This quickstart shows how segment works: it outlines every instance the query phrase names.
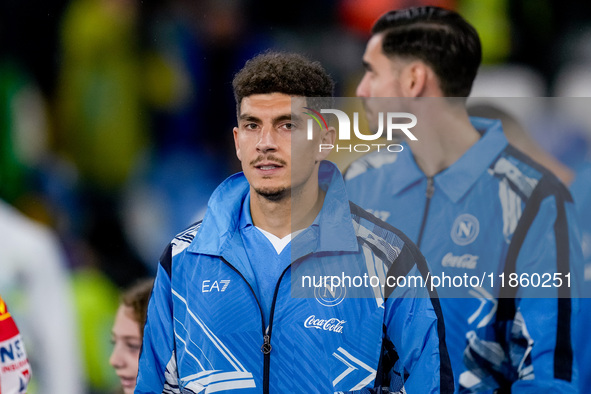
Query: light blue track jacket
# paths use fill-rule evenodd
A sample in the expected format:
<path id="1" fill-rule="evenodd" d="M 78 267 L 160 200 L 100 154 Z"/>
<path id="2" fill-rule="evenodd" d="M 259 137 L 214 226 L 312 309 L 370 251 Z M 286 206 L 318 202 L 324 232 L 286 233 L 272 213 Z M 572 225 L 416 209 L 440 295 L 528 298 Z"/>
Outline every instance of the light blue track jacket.
<path id="1" fill-rule="evenodd" d="M 519 393 L 576 392 L 578 375 L 573 359 L 571 324 L 578 309 L 578 299 L 570 299 L 580 275 L 582 260 L 579 235 L 574 220 L 574 209 L 570 193 L 553 175 L 508 144 L 499 121 L 471 117 L 473 125 L 483 137 L 452 165 L 430 179 L 418 167 L 408 145 L 399 153 L 379 152 L 368 154 L 350 165 L 345 175 L 348 194 L 352 201 L 400 229 L 416 243 L 426 258 L 436 282 L 446 326 L 446 339 L 458 391 L 464 393 L 501 389 Z M 444 282 L 445 275 L 456 282 Z M 474 279 L 467 286 L 465 277 Z"/>
<path id="2" fill-rule="evenodd" d="M 402 390 L 402 383 L 407 393 L 453 393 L 453 379 L 444 339 L 444 327 L 436 294 L 428 292 L 426 288 L 376 287 L 324 287 L 308 289 L 299 283 L 307 275 L 378 276 L 383 283 L 388 275 L 428 275 L 426 262 L 415 245 L 396 229 L 349 203 L 341 174 L 333 163 L 322 161 L 319 173 L 320 186 L 326 191 L 324 204 L 315 223 L 292 241 L 292 263 L 283 273 L 276 286 L 269 322 L 264 321 L 259 303 L 247 279 L 253 275 L 238 228 L 239 217 L 249 185 L 242 172 L 232 176 L 219 186 L 211 197 L 204 220 L 175 237 L 162 256 L 149 306 L 135 393 L 199 393 L 230 392 L 259 393 L 303 392 L 310 393 L 359 392 L 389 393 Z"/>

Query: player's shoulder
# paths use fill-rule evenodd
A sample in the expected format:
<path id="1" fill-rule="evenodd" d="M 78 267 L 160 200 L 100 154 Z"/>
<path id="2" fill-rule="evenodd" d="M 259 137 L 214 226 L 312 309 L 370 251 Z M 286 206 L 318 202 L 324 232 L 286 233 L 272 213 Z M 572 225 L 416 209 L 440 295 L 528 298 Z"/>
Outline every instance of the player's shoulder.
<path id="1" fill-rule="evenodd" d="M 173 257 L 178 255 L 184 251 L 193 241 L 203 225 L 201 220 L 194 223 L 181 232 L 177 234 L 167 246 L 160 259 L 160 265 L 163 267 L 170 277 Z"/>
<path id="2" fill-rule="evenodd" d="M 550 171 L 513 146 L 509 144 L 493 162 L 489 168 L 489 173 L 500 182 L 504 182 L 514 191 L 520 195 L 523 200 L 528 201 L 534 196 L 542 199 L 552 195 L 561 197 L 568 201 L 571 200 L 570 193 L 564 184 Z"/>
<path id="3" fill-rule="evenodd" d="M 376 264 L 379 260 L 383 264 L 386 271 L 396 276 L 406 276 L 411 270 L 416 269 L 424 276 L 429 270 L 427 262 L 417 246 L 402 231 L 388 223 L 378 218 L 350 201 L 351 212 L 358 241 L 363 246 L 369 248 L 373 254 L 371 264 Z"/>
<path id="4" fill-rule="evenodd" d="M 360 242 L 372 244 L 387 256 L 390 261 L 395 260 L 404 248 L 417 248 L 414 244 L 402 231 L 390 224 L 380 219 L 364 209 L 352 202 L 349 202 L 353 222 L 357 237 Z"/>
<path id="5" fill-rule="evenodd" d="M 171 242 L 173 255 L 179 254 L 187 248 L 192 242 L 200 230 L 202 226 L 202 220 L 194 223 L 181 232 L 175 236 Z"/>

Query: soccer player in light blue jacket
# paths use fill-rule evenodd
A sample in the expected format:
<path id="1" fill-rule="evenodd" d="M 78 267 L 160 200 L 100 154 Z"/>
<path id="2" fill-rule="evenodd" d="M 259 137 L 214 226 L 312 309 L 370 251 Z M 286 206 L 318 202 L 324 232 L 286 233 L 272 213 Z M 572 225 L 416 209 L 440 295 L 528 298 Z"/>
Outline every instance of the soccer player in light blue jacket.
<path id="1" fill-rule="evenodd" d="M 323 160 L 329 152 L 319 150 L 319 144 L 334 142 L 334 128 L 314 128 L 313 137 L 309 140 L 301 107 L 315 108 L 319 97 L 332 97 L 333 82 L 320 65 L 295 54 L 265 53 L 250 60 L 234 79 L 238 124 L 234 131 L 236 152 L 244 170 L 223 182 L 212 195 L 204 220 L 181 233 L 171 243 L 162 256 L 148 310 L 135 393 L 212 393 L 216 392 L 275 393 L 294 392 L 317 393 L 452 393 L 453 379 L 444 336 L 444 327 L 437 294 L 424 287 L 388 285 L 388 278 L 426 277 L 430 274 L 423 256 L 406 236 L 348 201 L 342 176 L 334 164 Z"/>
<path id="2" fill-rule="evenodd" d="M 580 392 L 585 393 L 591 385 L 591 343 L 588 339 L 588 332 L 591 325 L 591 209 L 591 163 L 585 160 L 575 165 L 567 165 L 542 148 L 538 142 L 534 140 L 527 129 L 514 116 L 515 112 L 510 113 L 509 108 L 516 107 L 525 99 L 521 98 L 509 100 L 507 109 L 500 108 L 493 98 L 491 102 L 474 105 L 468 108 L 469 113 L 473 115 L 498 119 L 502 121 L 504 133 L 511 144 L 548 169 L 558 177 L 570 190 L 576 207 L 577 217 L 581 232 L 581 242 L 584 266 L 579 267 L 578 275 L 581 285 L 581 298 L 579 302 L 580 313 L 577 320 L 573 325 L 574 332 L 573 339 L 574 360 L 578 361 L 579 381 Z M 553 100 L 558 105 L 564 98 Z M 569 138 L 568 133 L 564 133 L 565 138 Z M 575 148 L 580 149 L 579 144 Z"/>
<path id="3" fill-rule="evenodd" d="M 581 265 L 581 249 L 574 217 L 575 213 L 571 195 L 554 175 L 508 144 L 499 121 L 469 117 L 464 105 L 481 60 L 480 41 L 474 28 L 455 12 L 433 7 L 421 7 L 386 13 L 375 24 L 363 58 L 366 72 L 357 89 L 357 96 L 364 97 L 369 122 L 373 127 L 378 109 L 374 97 L 398 97 L 391 107 L 393 111 L 405 110 L 418 118 L 412 133 L 418 140 L 408 140 L 399 154 L 382 151 L 369 154 L 350 165 L 345 175 L 349 196 L 352 201 L 402 230 L 417 244 L 430 265 L 434 284 L 438 284 L 446 328 L 446 337 L 458 392 L 578 393 L 578 370 L 573 360 L 572 327 L 578 308 L 576 277 L 570 270 Z"/>

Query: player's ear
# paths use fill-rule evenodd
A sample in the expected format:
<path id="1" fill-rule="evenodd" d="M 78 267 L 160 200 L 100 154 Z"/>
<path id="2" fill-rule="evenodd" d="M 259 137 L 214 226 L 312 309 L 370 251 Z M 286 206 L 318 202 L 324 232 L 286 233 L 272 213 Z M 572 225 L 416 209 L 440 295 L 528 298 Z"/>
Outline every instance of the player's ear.
<path id="1" fill-rule="evenodd" d="M 239 129 L 236 127 L 233 128 L 233 133 L 235 145 L 236 155 L 240 161 L 242 160 L 241 157 L 239 139 L 238 137 Z"/>
<path id="2" fill-rule="evenodd" d="M 405 97 L 419 97 L 423 95 L 427 87 L 429 73 L 429 69 L 427 65 L 421 61 L 413 61 L 404 67 L 402 79 L 400 80 L 404 81 L 402 88 L 405 90 L 403 92 Z"/>
<path id="3" fill-rule="evenodd" d="M 334 145 L 336 138 L 336 131 L 335 127 L 331 126 L 329 126 L 325 133 L 324 132 L 323 139 L 324 143 L 330 144 Z"/>
<path id="4" fill-rule="evenodd" d="M 327 148 L 318 149 L 316 161 L 319 162 L 325 159 L 329 154 L 334 146 L 336 138 L 336 129 L 331 125 L 328 129 L 324 129 L 321 131 L 320 144 L 321 147 L 325 147 Z"/>

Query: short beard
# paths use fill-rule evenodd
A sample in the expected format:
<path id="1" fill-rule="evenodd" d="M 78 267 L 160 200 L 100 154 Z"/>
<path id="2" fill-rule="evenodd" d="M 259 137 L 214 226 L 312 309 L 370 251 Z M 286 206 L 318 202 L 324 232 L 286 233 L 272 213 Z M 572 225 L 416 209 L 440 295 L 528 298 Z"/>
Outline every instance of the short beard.
<path id="1" fill-rule="evenodd" d="M 267 200 L 273 202 L 278 202 L 284 199 L 289 196 L 289 189 L 285 187 L 282 187 L 274 189 L 265 188 L 261 188 L 255 189 L 255 192 Z"/>

